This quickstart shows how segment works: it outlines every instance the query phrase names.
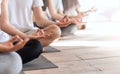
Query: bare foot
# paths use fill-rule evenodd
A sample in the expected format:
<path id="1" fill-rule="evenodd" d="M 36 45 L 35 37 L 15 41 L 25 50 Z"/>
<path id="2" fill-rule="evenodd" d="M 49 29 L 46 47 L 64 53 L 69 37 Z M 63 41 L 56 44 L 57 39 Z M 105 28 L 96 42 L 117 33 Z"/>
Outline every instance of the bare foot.
<path id="1" fill-rule="evenodd" d="M 82 30 L 86 28 L 86 24 L 85 26 L 86 23 L 82 23 L 78 25 L 78 30 Z"/>

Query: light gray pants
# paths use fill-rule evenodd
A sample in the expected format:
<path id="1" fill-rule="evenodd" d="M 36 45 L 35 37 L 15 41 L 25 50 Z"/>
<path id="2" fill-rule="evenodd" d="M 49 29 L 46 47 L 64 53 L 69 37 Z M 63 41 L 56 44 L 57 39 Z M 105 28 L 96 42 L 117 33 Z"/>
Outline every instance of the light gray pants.
<path id="1" fill-rule="evenodd" d="M 61 36 L 65 36 L 74 35 L 74 34 L 77 30 L 77 25 L 75 24 L 70 24 L 69 26 L 61 28 L 62 34 Z"/>
<path id="2" fill-rule="evenodd" d="M 17 53 L 13 52 L 9 52 L 11 53 L 0 53 L 0 74 L 19 74 L 21 72 L 22 68 L 22 61 L 20 57 Z"/>

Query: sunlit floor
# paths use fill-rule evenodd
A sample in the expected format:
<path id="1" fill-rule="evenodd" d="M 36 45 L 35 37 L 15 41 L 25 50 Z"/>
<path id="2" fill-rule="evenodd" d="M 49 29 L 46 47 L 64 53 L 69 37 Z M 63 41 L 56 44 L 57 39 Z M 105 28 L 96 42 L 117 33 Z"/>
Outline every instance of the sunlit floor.
<path id="1" fill-rule="evenodd" d="M 77 36 L 75 37 L 67 37 L 61 38 L 61 40 L 55 42 L 50 45 L 52 46 L 60 50 L 61 50 L 61 52 L 51 53 L 44 53 L 43 55 L 47 58 L 54 63 L 59 66 L 59 68 L 47 69 L 38 70 L 28 71 L 23 72 L 26 74 L 120 74 L 120 37 L 120 27 L 119 23 L 109 22 L 105 23 L 91 23 L 87 24 L 87 26 L 86 30 L 81 30 L 77 32 L 76 33 Z"/>

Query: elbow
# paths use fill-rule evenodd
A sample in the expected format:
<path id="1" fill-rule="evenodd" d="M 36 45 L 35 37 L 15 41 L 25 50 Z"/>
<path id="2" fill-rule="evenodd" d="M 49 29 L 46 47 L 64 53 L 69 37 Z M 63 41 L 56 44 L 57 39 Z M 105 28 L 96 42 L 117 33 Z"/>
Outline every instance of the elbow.
<path id="1" fill-rule="evenodd" d="M 4 26 L 8 24 L 10 24 L 10 22 L 6 20 L 1 20 L 1 28 Z"/>
<path id="2" fill-rule="evenodd" d="M 7 28 L 9 23 L 7 22 L 2 22 L 1 25 L 1 29 L 2 31 L 6 31 L 6 27 Z"/>
<path id="3" fill-rule="evenodd" d="M 5 17 L 1 17 L 0 22 L 1 20 L 1 25 L 8 24 L 10 23 L 8 18 Z"/>

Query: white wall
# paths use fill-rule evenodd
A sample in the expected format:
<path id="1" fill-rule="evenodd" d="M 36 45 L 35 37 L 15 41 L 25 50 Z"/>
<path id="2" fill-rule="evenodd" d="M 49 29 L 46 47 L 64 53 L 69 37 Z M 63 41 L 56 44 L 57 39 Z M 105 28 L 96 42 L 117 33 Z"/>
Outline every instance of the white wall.
<path id="1" fill-rule="evenodd" d="M 95 21 L 100 22 L 106 22 L 110 21 L 115 22 L 120 22 L 120 0 L 79 0 L 79 1 L 81 5 L 81 9 L 82 11 L 92 8 L 90 7 L 95 7 L 97 10 L 97 12 L 93 13 L 88 17 L 84 18 L 87 20 L 85 21 L 93 22 L 97 22 Z"/>

